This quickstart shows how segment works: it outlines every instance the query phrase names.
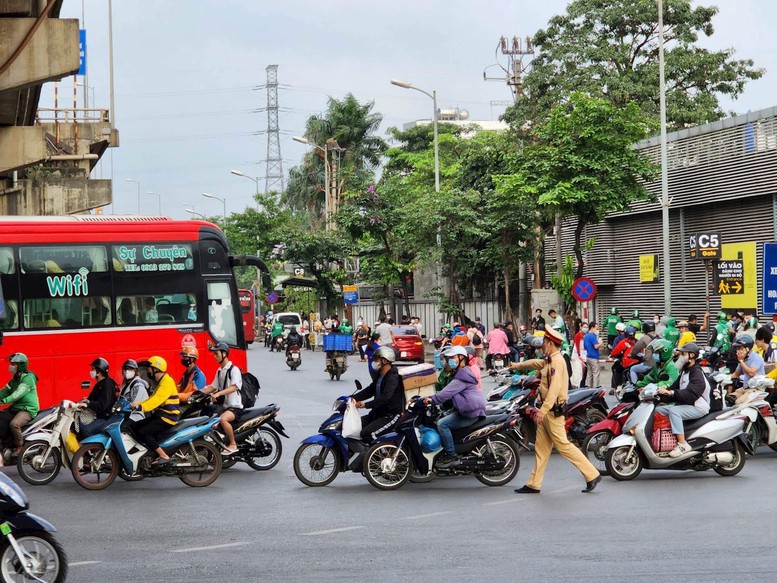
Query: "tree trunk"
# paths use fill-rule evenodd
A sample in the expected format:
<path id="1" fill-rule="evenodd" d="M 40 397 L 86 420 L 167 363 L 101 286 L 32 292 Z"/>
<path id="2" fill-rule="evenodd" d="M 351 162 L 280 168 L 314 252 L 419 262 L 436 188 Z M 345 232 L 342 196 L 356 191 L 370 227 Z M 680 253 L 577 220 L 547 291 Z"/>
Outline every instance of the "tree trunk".
<path id="1" fill-rule="evenodd" d="M 502 269 L 503 279 L 504 296 L 505 306 L 505 322 L 514 322 L 514 317 L 511 304 L 511 272 L 508 249 L 507 240 L 509 236 L 507 232 L 503 230 L 503 271 Z"/>
<path id="2" fill-rule="evenodd" d="M 459 297 L 456 282 L 457 280 L 456 276 L 457 264 L 456 258 L 452 256 L 449 260 L 449 272 L 448 276 L 449 280 L 449 301 L 451 305 L 459 307 Z"/>
<path id="3" fill-rule="evenodd" d="M 399 272 L 399 276 L 403 292 L 403 302 L 406 316 L 411 316 L 410 311 L 409 296 L 409 292 L 407 283 L 406 279 L 407 273 Z"/>
<path id="4" fill-rule="evenodd" d="M 578 278 L 583 277 L 584 267 L 582 249 L 582 235 L 586 224 L 578 219 L 578 222 L 575 231 L 574 253 L 577 260 L 577 266 L 575 276 Z"/>
<path id="5" fill-rule="evenodd" d="M 538 226 L 535 231 L 536 239 L 535 237 L 534 272 L 534 278 L 533 289 L 542 289 L 545 283 L 544 268 L 544 241 L 542 228 Z"/>

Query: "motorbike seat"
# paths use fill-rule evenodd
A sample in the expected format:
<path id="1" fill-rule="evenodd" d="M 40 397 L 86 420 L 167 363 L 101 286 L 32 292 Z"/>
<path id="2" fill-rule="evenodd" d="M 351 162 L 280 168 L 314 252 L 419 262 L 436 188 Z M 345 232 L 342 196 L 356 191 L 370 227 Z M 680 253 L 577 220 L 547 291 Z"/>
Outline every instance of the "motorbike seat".
<path id="1" fill-rule="evenodd" d="M 568 393 L 568 397 L 566 402 L 567 406 L 571 406 L 599 392 L 599 389 L 577 389 Z"/>
<path id="2" fill-rule="evenodd" d="M 210 419 L 210 417 L 204 416 L 201 416 L 179 421 L 176 425 L 159 434 L 158 438 L 159 440 L 168 438 L 178 432 L 190 427 L 201 424 Z"/>
<path id="3" fill-rule="evenodd" d="M 459 429 L 454 429 L 452 433 L 454 441 L 458 442 L 472 432 L 476 430 L 496 422 L 508 419 L 511 415 L 501 412 L 489 412 L 492 414 L 483 415 L 479 416 L 477 421 L 473 424 Z"/>
<path id="4" fill-rule="evenodd" d="M 264 406 L 253 407 L 245 410 L 240 413 L 238 421 L 242 422 L 250 420 L 260 416 L 268 414 L 274 411 L 276 407 L 275 403 L 270 405 Z"/>
<path id="5" fill-rule="evenodd" d="M 726 411 L 730 411 L 734 407 L 726 407 L 719 411 L 712 412 L 700 418 L 691 420 L 684 420 L 683 426 L 686 432 L 696 429 L 700 427 L 706 423 L 713 420 Z"/>

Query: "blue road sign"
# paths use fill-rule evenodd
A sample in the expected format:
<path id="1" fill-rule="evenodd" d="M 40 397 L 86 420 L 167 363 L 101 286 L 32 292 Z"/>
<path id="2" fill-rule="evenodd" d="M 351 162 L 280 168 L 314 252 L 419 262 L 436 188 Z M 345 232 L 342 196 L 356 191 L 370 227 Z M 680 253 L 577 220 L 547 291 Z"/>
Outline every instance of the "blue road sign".
<path id="1" fill-rule="evenodd" d="M 762 313 L 772 315 L 777 314 L 777 243 L 763 243 L 763 274 L 762 297 Z"/>
<path id="2" fill-rule="evenodd" d="M 79 29 L 79 52 L 80 64 L 79 69 L 76 75 L 82 76 L 86 75 L 87 67 L 87 56 L 86 33 L 86 29 Z M 83 90 L 86 91 L 86 88 Z"/>

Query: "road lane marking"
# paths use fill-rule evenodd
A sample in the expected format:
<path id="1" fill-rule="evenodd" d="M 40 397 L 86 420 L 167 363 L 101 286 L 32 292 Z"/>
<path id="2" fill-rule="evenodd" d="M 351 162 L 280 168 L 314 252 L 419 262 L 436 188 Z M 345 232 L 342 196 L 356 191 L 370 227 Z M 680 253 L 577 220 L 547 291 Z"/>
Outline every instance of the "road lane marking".
<path id="1" fill-rule="evenodd" d="M 438 512 L 417 515 L 404 517 L 401 519 L 408 520 L 414 520 L 434 517 L 446 515 L 452 513 L 452 511 L 442 511 Z"/>
<path id="2" fill-rule="evenodd" d="M 550 495 L 560 494 L 570 492 L 575 490 L 579 490 L 586 485 L 581 486 L 571 486 L 557 490 L 549 492 L 547 493 Z"/>
<path id="3" fill-rule="evenodd" d="M 222 544 L 188 548 L 171 550 L 170 552 L 178 553 L 203 551 L 220 549 L 248 545 L 253 543 L 250 541 L 246 541 L 244 542 L 240 542 L 228 543 Z"/>
<path id="4" fill-rule="evenodd" d="M 349 531 L 367 528 L 364 526 L 351 526 L 349 527 L 345 527 L 329 529 L 325 530 L 302 533 L 302 536 L 312 536 L 329 534 Z"/>
<path id="5" fill-rule="evenodd" d="M 101 563 L 103 561 L 79 561 L 81 562 L 77 562 L 69 563 L 69 567 L 81 566 Z"/>
<path id="6" fill-rule="evenodd" d="M 482 504 L 485 506 L 493 506 L 505 504 L 512 503 L 520 501 L 525 501 L 528 497 L 520 497 L 516 496 L 516 497 L 509 499 L 498 501 L 486 503 Z"/>

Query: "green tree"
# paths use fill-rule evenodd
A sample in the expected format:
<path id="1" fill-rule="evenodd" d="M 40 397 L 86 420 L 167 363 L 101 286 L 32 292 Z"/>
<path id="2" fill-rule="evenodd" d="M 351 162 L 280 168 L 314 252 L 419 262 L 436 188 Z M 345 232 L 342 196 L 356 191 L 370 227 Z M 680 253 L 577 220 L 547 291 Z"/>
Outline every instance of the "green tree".
<path id="1" fill-rule="evenodd" d="M 539 208 L 548 218 L 558 213 L 577 218 L 574 243 L 574 251 L 577 262 L 576 278 L 583 274 L 583 236 L 586 225 L 595 224 L 603 220 L 608 213 L 626 210 L 631 203 L 651 196 L 639 180 L 651 180 L 656 168 L 643 154 L 633 148 L 633 144 L 647 136 L 651 127 L 634 102 L 618 107 L 603 99 L 590 97 L 580 93 L 573 93 L 568 103 L 554 108 L 547 122 L 538 127 L 534 135 L 534 142 L 523 149 L 521 166 L 515 173 L 498 177 L 498 190 L 502 195 L 513 196 L 517 191 L 527 196 L 535 196 Z"/>
<path id="2" fill-rule="evenodd" d="M 659 86 L 657 5 L 655 0 L 573 0 L 567 7 L 566 13 L 552 17 L 546 29 L 538 31 L 533 38 L 537 54 L 532 63 L 532 69 L 524 78 L 525 95 L 505 115 L 514 128 L 522 128 L 526 120 L 537 122 L 545 119 L 551 109 L 577 91 L 604 98 L 618 106 L 634 101 L 644 114 L 657 121 L 659 115 Z M 698 42 L 700 36 L 710 37 L 714 32 L 712 19 L 718 12 L 717 7 L 693 6 L 689 0 L 664 0 L 667 118 L 670 128 L 679 128 L 716 121 L 726 115 L 719 104 L 722 96 L 734 99 L 742 93 L 747 82 L 761 77 L 765 71 L 755 68 L 752 59 L 734 59 L 734 49 L 715 51 L 701 47 Z"/>
<path id="3" fill-rule="evenodd" d="M 387 147 L 386 142 L 376 134 L 382 121 L 382 115 L 373 111 L 374 101 L 362 104 L 350 93 L 340 100 L 329 97 L 326 111 L 320 115 L 313 115 L 306 122 L 305 138 L 322 148 L 327 148 L 327 142 L 342 149 L 336 175 L 330 163 L 330 171 L 339 199 L 346 190 L 361 191 L 374 180 L 374 173 Z M 306 213 L 311 224 L 323 216 L 325 196 L 325 168 L 324 153 L 317 148 L 313 148 L 304 156 L 301 164 L 291 169 L 284 201 L 288 206 L 298 212 Z M 336 155 L 331 152 L 330 160 Z"/>

